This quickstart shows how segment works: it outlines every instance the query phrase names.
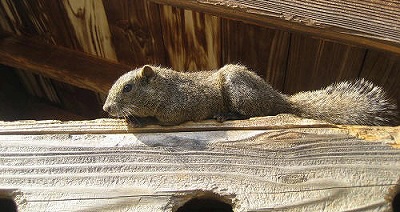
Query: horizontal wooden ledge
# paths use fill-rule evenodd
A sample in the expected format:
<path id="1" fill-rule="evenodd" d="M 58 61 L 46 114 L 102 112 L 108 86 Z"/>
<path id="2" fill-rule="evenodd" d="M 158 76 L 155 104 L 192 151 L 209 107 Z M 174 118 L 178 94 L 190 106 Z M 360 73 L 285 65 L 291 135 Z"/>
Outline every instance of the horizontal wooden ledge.
<path id="1" fill-rule="evenodd" d="M 299 0 L 286 0 L 282 1 L 276 0 L 260 1 L 228 0 L 189 0 L 185 1 L 171 0 L 150 0 L 156 3 L 194 10 L 262 26 L 275 28 L 310 34 L 324 39 L 335 40 L 353 45 L 353 44 L 382 50 L 393 53 L 400 54 L 400 10 L 400 2 L 392 2 L 388 5 L 383 1 L 364 2 L 349 0 L 321 0 L 312 2 Z"/>
<path id="2" fill-rule="evenodd" d="M 44 120 L 40 121 L 28 120 L 9 122 L 0 122 L 0 135 L 32 135 L 55 134 L 108 134 L 153 133 L 190 132 L 213 131 L 248 130 L 275 130 L 308 129 L 314 129 L 321 134 L 340 134 L 347 135 L 370 141 L 378 141 L 388 143 L 395 147 L 400 148 L 400 126 L 393 127 L 385 126 L 367 126 L 345 125 L 335 125 L 321 121 L 301 118 L 290 114 L 281 114 L 276 116 L 258 117 L 252 118 L 245 120 L 235 120 L 219 123 L 214 120 L 208 120 L 197 122 L 189 122 L 175 126 L 168 126 L 150 125 L 138 128 L 131 127 L 124 119 L 101 119 L 81 121 L 72 121 Z"/>
<path id="3" fill-rule="evenodd" d="M 107 93 L 113 82 L 123 73 L 129 71 L 132 67 L 122 64 L 97 57 L 81 52 L 62 47 L 56 46 L 37 40 L 26 37 L 20 37 L 3 34 L 0 38 L 0 63 L 6 65 L 13 67 L 31 71 L 51 78 L 69 84 L 101 93 Z"/>
<path id="4" fill-rule="evenodd" d="M 130 126 L 124 119 L 101 119 L 82 121 L 68 121 L 64 122 L 56 120 L 46 120 L 40 121 L 28 120 L 9 122 L 0 122 L 0 135 L 14 135 L 28 134 L 32 135 L 41 134 L 106 134 L 133 133 L 156 133 L 179 132 L 217 131 L 238 130 L 258 130 L 279 129 L 302 128 L 337 128 L 336 126 L 325 122 L 309 119 L 302 119 L 289 114 L 282 114 L 277 116 L 259 117 L 246 120 L 239 120 L 227 121 L 223 123 L 216 122 L 215 120 L 208 120 L 197 122 L 188 122 L 180 125 L 170 126 L 148 125 L 149 126 L 135 128 Z"/>
<path id="5" fill-rule="evenodd" d="M 363 131 L 382 136 L 386 132 L 399 132 L 399 127 L 337 126 L 318 121 L 300 118 L 287 114 L 282 114 L 277 116 L 263 117 L 219 123 L 213 121 L 191 122 L 172 127 L 149 126 L 144 128 L 129 128 L 124 120 L 116 119 L 103 119 L 84 121 L 61 122 L 52 120 L 44 121 L 30 121 L 0 122 L 0 194 L 14 200 L 20 211 L 63 210 L 67 211 L 92 210 L 172 211 L 190 199 L 212 194 L 226 198 L 235 211 L 263 211 L 273 209 L 289 211 L 307 211 L 380 210 L 390 210 L 391 201 L 398 192 L 400 167 L 400 151 L 389 146 L 379 137 L 371 139 L 376 142 L 366 142 L 348 134 L 350 127 L 356 128 L 361 135 Z M 179 131 L 199 129 L 223 130 L 236 127 L 246 130 L 253 127 L 267 130 L 195 132 L 191 133 L 133 133 L 145 130 L 159 132 L 165 129 Z M 41 135 L 20 135 L 19 132 L 41 133 L 61 133 Z M 121 132 L 125 129 L 128 134 L 89 134 L 95 132 L 110 133 Z M 354 197 L 349 205 L 349 196 Z M 10 132 L 16 135 L 2 135 Z"/>

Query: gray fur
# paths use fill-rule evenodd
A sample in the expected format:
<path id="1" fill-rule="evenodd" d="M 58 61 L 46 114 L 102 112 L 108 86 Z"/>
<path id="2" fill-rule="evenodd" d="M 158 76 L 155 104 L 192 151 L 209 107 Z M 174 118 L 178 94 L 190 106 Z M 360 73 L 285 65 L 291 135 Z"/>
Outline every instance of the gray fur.
<path id="1" fill-rule="evenodd" d="M 293 108 L 292 112 L 300 116 L 309 118 L 325 120 L 332 123 L 341 124 L 374 125 L 395 125 L 398 121 L 398 112 L 396 104 L 385 96 L 386 95 L 383 89 L 363 79 L 362 79 L 351 82 L 346 81 L 333 84 L 321 90 L 302 92 L 292 95 L 289 99 Z"/>
<path id="2" fill-rule="evenodd" d="M 289 96 L 282 94 L 274 89 L 256 74 L 248 70 L 245 66 L 228 64 L 218 70 L 205 72 L 183 73 L 156 66 L 146 66 L 129 72 L 120 77 L 111 88 L 103 109 L 113 116 L 122 117 L 134 116 L 139 117 L 154 117 L 163 125 L 173 125 L 188 121 L 195 121 L 212 118 L 222 121 L 227 119 L 246 118 L 257 116 L 275 115 L 281 113 L 292 113 L 304 117 L 318 119 L 338 124 L 385 125 L 395 125 L 398 118 L 398 113 L 396 105 L 387 99 L 383 90 L 369 82 L 362 79 L 354 82 L 343 82 L 331 85 L 321 90 L 304 92 Z M 132 84 L 132 90 L 128 92 L 122 92 L 126 84 Z"/>

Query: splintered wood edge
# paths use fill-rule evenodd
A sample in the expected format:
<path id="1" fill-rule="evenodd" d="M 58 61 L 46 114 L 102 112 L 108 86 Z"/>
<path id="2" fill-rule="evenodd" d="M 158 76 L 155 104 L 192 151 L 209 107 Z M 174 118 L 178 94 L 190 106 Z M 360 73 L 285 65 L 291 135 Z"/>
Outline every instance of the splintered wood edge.
<path id="1" fill-rule="evenodd" d="M 367 126 L 347 125 L 338 125 L 339 128 L 348 130 L 348 134 L 363 140 L 370 141 L 385 141 L 393 147 L 396 148 L 400 148 L 400 126 L 391 127 L 387 126 Z"/>

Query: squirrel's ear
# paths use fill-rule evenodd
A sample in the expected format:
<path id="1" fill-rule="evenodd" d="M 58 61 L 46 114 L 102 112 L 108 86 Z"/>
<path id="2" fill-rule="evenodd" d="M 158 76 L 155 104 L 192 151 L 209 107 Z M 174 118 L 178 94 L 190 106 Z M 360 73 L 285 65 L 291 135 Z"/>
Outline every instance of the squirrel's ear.
<path id="1" fill-rule="evenodd" d="M 152 69 L 153 68 L 147 65 L 146 65 L 142 68 L 142 72 L 141 75 L 146 78 L 149 79 L 153 78 L 156 74 L 154 70 Z"/>

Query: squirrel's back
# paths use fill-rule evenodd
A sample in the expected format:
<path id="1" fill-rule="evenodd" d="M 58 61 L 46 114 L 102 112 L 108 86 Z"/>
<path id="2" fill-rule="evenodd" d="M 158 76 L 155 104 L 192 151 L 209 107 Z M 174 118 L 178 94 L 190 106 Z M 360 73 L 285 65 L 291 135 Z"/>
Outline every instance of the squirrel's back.
<path id="1" fill-rule="evenodd" d="M 147 65 L 129 72 L 120 77 L 111 88 L 103 109 L 111 115 L 119 117 L 154 117 L 163 124 L 169 125 L 212 118 L 222 121 L 229 119 L 246 118 L 258 116 L 275 115 L 281 113 L 292 113 L 303 117 L 324 120 L 336 124 L 383 125 L 394 125 L 399 124 L 397 106 L 387 98 L 383 89 L 363 79 L 351 82 L 342 82 L 331 85 L 323 89 L 315 91 L 300 92 L 291 96 L 285 95 L 274 89 L 260 77 L 244 66 L 240 65 L 229 64 L 217 70 L 206 72 L 183 73 L 160 67 Z"/>
<path id="2" fill-rule="evenodd" d="M 294 113 L 300 116 L 305 117 L 323 120 L 338 124 L 378 125 L 394 125 L 398 124 L 398 112 L 396 104 L 389 99 L 387 97 L 383 89 L 363 79 L 351 82 L 346 81 L 334 84 L 320 90 L 303 92 L 298 93 L 291 96 L 289 98 Z"/>

